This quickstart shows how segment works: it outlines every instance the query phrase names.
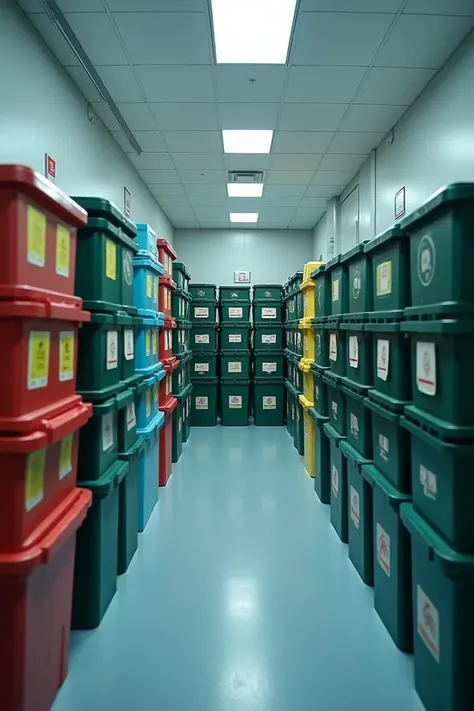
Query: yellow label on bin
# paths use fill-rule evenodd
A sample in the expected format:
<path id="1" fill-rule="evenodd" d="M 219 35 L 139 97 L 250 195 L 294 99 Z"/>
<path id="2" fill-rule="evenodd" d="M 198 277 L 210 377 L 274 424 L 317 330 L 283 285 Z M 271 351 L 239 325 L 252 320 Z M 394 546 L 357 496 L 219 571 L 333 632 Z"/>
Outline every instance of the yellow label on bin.
<path id="1" fill-rule="evenodd" d="M 149 356 L 151 351 L 151 336 L 150 329 L 146 329 L 145 337 L 146 345 L 146 356 Z"/>
<path id="2" fill-rule="evenodd" d="M 152 336 L 152 353 L 153 355 L 157 354 L 157 333 L 156 329 L 153 329 Z"/>
<path id="3" fill-rule="evenodd" d="M 46 457 L 46 448 L 28 454 L 26 465 L 25 498 L 25 509 L 28 513 L 39 504 L 44 499 L 44 476 Z"/>
<path id="4" fill-rule="evenodd" d="M 379 296 L 388 295 L 392 293 L 392 261 L 387 261 L 377 266 L 376 274 L 377 278 L 376 294 Z"/>
<path id="5" fill-rule="evenodd" d="M 47 222 L 46 217 L 42 212 L 30 205 L 27 210 L 27 261 L 36 266 L 41 267 L 45 267 Z"/>
<path id="6" fill-rule="evenodd" d="M 151 413 L 151 390 L 149 387 L 145 392 L 145 399 L 146 413 L 146 417 L 150 417 Z"/>
<path id="7" fill-rule="evenodd" d="M 152 275 L 149 273 L 147 273 L 146 278 L 146 294 L 147 298 L 152 298 Z"/>
<path id="8" fill-rule="evenodd" d="M 50 338 L 50 332 L 31 331 L 29 335 L 27 385 L 28 390 L 40 389 L 47 386 L 48 382 L 49 372 Z"/>
<path id="9" fill-rule="evenodd" d="M 67 476 L 72 470 L 73 433 L 71 433 L 65 437 L 61 440 L 60 449 L 59 479 L 61 480 Z"/>
<path id="10" fill-rule="evenodd" d="M 66 277 L 69 277 L 70 252 L 70 234 L 68 230 L 61 225 L 58 225 L 56 235 L 56 274 Z"/>
<path id="11" fill-rule="evenodd" d="M 74 378 L 74 332 L 70 331 L 60 332 L 59 345 L 59 378 L 60 382 L 71 380 Z"/>
<path id="12" fill-rule="evenodd" d="M 111 239 L 106 239 L 106 277 L 112 280 L 116 281 L 117 271 L 117 254 L 116 245 Z"/>

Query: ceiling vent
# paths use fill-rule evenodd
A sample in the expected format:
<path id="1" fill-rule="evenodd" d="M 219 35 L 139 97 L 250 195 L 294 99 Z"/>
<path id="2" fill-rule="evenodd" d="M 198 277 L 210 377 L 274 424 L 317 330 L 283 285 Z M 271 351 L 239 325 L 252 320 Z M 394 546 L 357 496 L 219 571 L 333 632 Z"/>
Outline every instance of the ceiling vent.
<path id="1" fill-rule="evenodd" d="M 264 182 L 264 171 L 228 171 L 228 183 L 260 183 L 260 184 Z"/>

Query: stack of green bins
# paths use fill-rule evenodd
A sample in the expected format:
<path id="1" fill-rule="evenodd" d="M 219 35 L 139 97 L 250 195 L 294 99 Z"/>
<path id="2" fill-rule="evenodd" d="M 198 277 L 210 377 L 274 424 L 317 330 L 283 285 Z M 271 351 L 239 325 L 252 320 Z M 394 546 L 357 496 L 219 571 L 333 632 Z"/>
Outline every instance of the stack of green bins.
<path id="1" fill-rule="evenodd" d="M 172 296 L 172 317 L 176 320 L 177 327 L 173 331 L 173 346 L 172 351 L 178 362 L 178 366 L 172 373 L 172 394 L 176 399 L 178 403 L 172 414 L 172 463 L 177 463 L 181 457 L 183 446 L 190 437 L 190 426 L 191 412 L 190 408 L 193 388 L 190 377 L 192 357 L 191 342 L 192 325 L 191 320 L 191 311 L 192 297 L 189 286 L 190 275 L 182 262 L 174 261 L 173 266 L 173 279 L 176 283 L 177 287 Z"/>
<path id="2" fill-rule="evenodd" d="M 138 250 L 135 240 L 137 229 L 111 202 L 101 198 L 75 197 L 76 201 L 87 210 L 89 217 L 87 226 L 79 232 L 75 279 L 75 292 L 84 299 L 85 306 L 92 312 L 92 321 L 81 329 L 79 340 L 77 385 L 85 400 L 93 402 L 93 416 L 81 432 L 78 467 L 78 482 L 93 492 L 93 505 L 77 538 L 72 626 L 79 629 L 96 627 L 100 622 L 116 592 L 117 574 L 125 572 L 137 548 L 138 542 L 138 460 L 143 450 L 143 440 L 138 436 L 135 409 L 135 388 L 141 376 L 135 374 L 135 343 L 136 329 L 139 323 L 134 306 L 133 277 L 133 259 Z"/>
<path id="3" fill-rule="evenodd" d="M 251 332 L 250 309 L 251 311 L 250 287 L 238 285 L 234 286 L 221 286 L 219 292 L 220 333 L 219 354 L 221 426 L 245 426 L 249 424 L 250 406 L 251 362 L 250 337 Z"/>
<path id="4" fill-rule="evenodd" d="M 191 298 L 191 341 L 192 359 L 190 363 L 190 376 L 192 385 L 191 408 L 189 412 L 191 426 L 216 426 L 218 419 L 218 380 L 217 365 L 218 342 L 217 303 L 217 288 L 216 284 L 198 283 L 190 283 L 189 290 Z"/>
<path id="5" fill-rule="evenodd" d="M 285 404 L 286 396 L 283 348 L 283 328 L 282 319 L 283 313 L 282 286 L 273 284 L 257 284 L 253 288 L 253 408 L 254 422 L 256 426 L 283 426 L 285 421 Z"/>
<path id="6" fill-rule="evenodd" d="M 290 278 L 285 286 L 285 292 L 283 309 L 284 313 L 284 336 L 283 341 L 284 371 L 287 402 L 286 408 L 287 420 L 287 429 L 299 454 L 304 456 L 304 428 L 303 409 L 298 396 L 303 393 L 303 372 L 299 369 L 298 364 L 303 354 L 302 332 L 298 327 L 299 320 L 303 317 L 303 295 L 300 289 L 303 278 L 303 271 L 298 271 Z"/>

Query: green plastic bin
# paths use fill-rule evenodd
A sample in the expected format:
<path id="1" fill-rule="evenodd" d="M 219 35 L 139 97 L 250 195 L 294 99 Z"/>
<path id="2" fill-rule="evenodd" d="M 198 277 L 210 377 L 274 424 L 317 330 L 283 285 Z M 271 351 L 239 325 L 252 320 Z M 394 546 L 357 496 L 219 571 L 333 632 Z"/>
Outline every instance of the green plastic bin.
<path id="1" fill-rule="evenodd" d="M 472 239 L 474 228 L 474 183 L 456 183 L 439 190 L 420 207 L 404 219 L 400 226 L 409 234 L 411 298 L 411 308 L 407 308 L 407 315 L 414 309 L 417 313 L 430 314 L 435 313 L 452 315 L 474 311 L 474 287 L 471 268 L 474 261 L 474 245 Z"/>
<path id="2" fill-rule="evenodd" d="M 396 225 L 369 242 L 365 246 L 365 254 L 372 259 L 373 297 L 373 309 L 387 318 L 403 318 L 403 310 L 410 304 L 409 246 L 405 231 Z"/>
<path id="3" fill-rule="evenodd" d="M 220 302 L 220 322 L 226 322 L 237 323 L 241 322 L 248 323 L 250 322 L 250 302 L 227 300 L 221 301 Z"/>
<path id="4" fill-rule="evenodd" d="M 282 323 L 283 315 L 282 303 L 280 299 L 276 300 L 265 299 L 259 300 L 257 299 L 253 301 L 253 319 L 254 323 Z"/>
<path id="5" fill-rule="evenodd" d="M 329 368 L 329 345 L 328 333 L 325 327 L 327 318 L 319 318 L 311 320 L 311 326 L 315 333 L 315 363 L 322 368 Z"/>
<path id="6" fill-rule="evenodd" d="M 183 444 L 183 431 L 184 409 L 188 396 L 192 389 L 192 385 L 190 383 L 186 388 L 179 393 L 173 396 L 179 401 L 172 414 L 172 429 L 173 433 L 172 440 L 172 463 L 177 463 L 181 457 Z"/>
<path id="7" fill-rule="evenodd" d="M 233 286 L 220 286 L 219 293 L 219 298 L 220 302 L 226 301 L 241 302 L 248 303 L 246 304 L 250 305 L 250 286 L 235 285 Z"/>
<path id="8" fill-rule="evenodd" d="M 365 329 L 366 324 L 359 321 L 344 321 L 341 326 L 345 340 L 346 364 L 346 378 L 356 385 L 363 387 L 373 386 L 372 345 L 372 334 Z"/>
<path id="9" fill-rule="evenodd" d="M 379 471 L 373 464 L 363 464 L 362 469 L 363 477 L 373 488 L 374 585 L 374 606 L 376 611 L 396 645 L 402 651 L 410 654 L 413 650 L 413 630 L 411 580 L 411 561 L 410 538 L 400 518 L 400 506 L 409 499 L 409 496 L 398 491 Z"/>
<path id="10" fill-rule="evenodd" d="M 176 289 L 172 295 L 172 315 L 174 318 L 181 319 L 188 321 L 191 319 L 191 298 L 188 293 L 181 289 Z"/>
<path id="11" fill-rule="evenodd" d="M 331 286 L 330 273 L 326 269 L 326 265 L 322 265 L 310 274 L 315 283 L 315 313 L 317 319 L 325 318 L 331 316 Z"/>
<path id="12" fill-rule="evenodd" d="M 365 244 L 368 242 L 362 242 L 357 245 L 347 252 L 341 257 L 341 264 L 345 265 L 347 269 L 348 283 L 348 311 L 356 320 L 366 320 L 369 312 L 373 311 L 373 280 L 371 258 L 370 253 L 365 253 Z"/>
<path id="13" fill-rule="evenodd" d="M 329 421 L 329 418 L 321 415 L 313 408 L 310 408 L 309 413 L 315 422 L 314 430 L 315 442 L 315 465 L 314 488 L 322 504 L 330 504 L 330 447 L 329 440 L 323 430 L 323 425 Z"/>
<path id="14" fill-rule="evenodd" d="M 294 400 L 294 396 L 290 390 L 291 384 L 286 378 L 284 382 L 286 391 L 286 424 L 287 430 L 289 435 L 293 438 L 294 434 L 294 413 L 295 407 Z"/>
<path id="15" fill-rule="evenodd" d="M 369 389 L 356 386 L 346 378 L 343 378 L 341 382 L 341 390 L 345 397 L 345 407 L 346 421 L 345 432 L 348 442 L 363 458 L 371 458 L 372 454 L 371 410 L 365 406 L 365 402 Z"/>
<path id="16" fill-rule="evenodd" d="M 192 383 L 190 383 L 190 389 L 188 390 L 188 394 L 183 404 L 183 433 L 182 438 L 183 444 L 187 442 L 190 436 L 192 402 L 192 398 L 194 387 Z"/>
<path id="17" fill-rule="evenodd" d="M 72 615 L 72 629 L 93 629 L 99 625 L 117 590 L 117 563 L 119 536 L 119 494 L 120 484 L 128 472 L 129 462 L 116 460 L 98 481 L 91 482 L 83 481 L 81 487 L 91 490 L 93 498 L 92 505 L 84 522 L 78 531 L 76 545 Z"/>
<path id="18" fill-rule="evenodd" d="M 178 289 L 181 289 L 187 293 L 189 292 L 189 285 L 191 277 L 185 266 L 182 262 L 177 261 L 173 261 L 173 272 L 172 277 L 176 284 Z"/>
<path id="19" fill-rule="evenodd" d="M 210 325 L 212 323 L 216 323 L 217 319 L 217 302 L 214 300 L 199 300 L 193 299 L 191 303 L 191 320 L 194 326 L 200 324 Z"/>
<path id="20" fill-rule="evenodd" d="M 327 390 L 328 415 L 331 426 L 337 431 L 340 436 L 345 436 L 346 426 L 346 397 L 342 391 L 343 379 L 329 371 L 325 371 L 322 376 L 322 381 L 326 384 Z"/>
<path id="21" fill-rule="evenodd" d="M 92 416 L 81 430 L 79 446 L 78 467 L 78 482 L 101 480 L 105 474 L 117 459 L 118 447 L 118 404 L 117 397 L 113 397 L 102 403 L 95 403 L 93 407 Z"/>
<path id="22" fill-rule="evenodd" d="M 236 350 L 233 351 L 227 350 L 220 353 L 220 374 L 222 378 L 226 379 L 245 380 L 249 380 L 251 372 L 251 355 L 250 351 Z"/>
<path id="23" fill-rule="evenodd" d="M 284 347 L 283 329 L 281 324 L 267 325 L 269 324 L 255 324 L 253 334 L 254 332 L 254 349 L 260 351 L 282 351 Z"/>
<path id="24" fill-rule="evenodd" d="M 220 323 L 220 351 L 230 351 L 234 352 L 239 350 L 244 351 L 250 350 L 250 346 L 251 340 L 250 336 L 251 332 L 251 327 L 249 323 Z"/>
<path id="25" fill-rule="evenodd" d="M 193 351 L 192 369 L 191 374 L 192 380 L 205 379 L 213 379 L 217 377 L 217 358 L 218 354 L 217 351 Z"/>
<path id="26" fill-rule="evenodd" d="M 315 412 L 323 417 L 328 417 L 328 403 L 327 384 L 323 381 L 323 376 L 327 369 L 322 368 L 314 363 L 310 365 L 313 376 L 314 390 L 314 395 L 313 399 Z"/>
<path id="27" fill-rule="evenodd" d="M 117 446 L 118 452 L 126 452 L 133 446 L 137 439 L 137 423 L 136 412 L 138 393 L 142 377 L 132 388 L 128 388 L 120 392 L 116 396 L 118 420 L 117 425 Z"/>
<path id="28" fill-rule="evenodd" d="M 221 424 L 224 426 L 247 426 L 249 423 L 250 401 L 250 380 L 227 379 L 227 380 L 222 379 L 220 384 L 221 402 Z"/>
<path id="29" fill-rule="evenodd" d="M 401 403 L 411 401 L 411 368 L 410 341 L 406 334 L 402 332 L 402 322 L 384 320 L 370 321 L 365 324 L 365 330 L 372 335 L 372 366 L 373 370 L 372 381 L 375 390 L 388 397 Z"/>
<path id="30" fill-rule="evenodd" d="M 474 554 L 474 523 L 472 507 L 474 500 L 474 442 L 470 440 L 444 440 L 445 433 L 437 428 L 436 420 L 413 407 L 407 407 L 400 423 L 409 433 L 411 441 L 411 481 L 413 502 L 417 510 L 443 539 L 451 546 L 461 553 Z"/>
<path id="31" fill-rule="evenodd" d="M 281 302 L 282 296 L 282 288 L 283 288 L 281 284 L 257 284 L 253 286 L 253 297 L 254 301 L 277 301 Z"/>
<path id="32" fill-rule="evenodd" d="M 215 284 L 199 283 L 189 283 L 189 293 L 193 300 L 195 299 L 200 300 L 202 299 L 216 301 L 217 297 L 217 287 Z"/>
<path id="33" fill-rule="evenodd" d="M 182 391 L 190 382 L 190 376 L 189 378 L 190 370 L 189 365 L 193 359 L 193 355 L 190 351 L 176 356 L 178 363 L 178 367 L 172 371 L 172 391 L 173 395 Z"/>
<path id="34" fill-rule="evenodd" d="M 345 439 L 340 442 L 340 450 L 346 459 L 348 487 L 348 533 L 349 557 L 364 583 L 369 586 L 373 586 L 374 572 L 373 563 L 374 559 L 373 550 L 373 493 L 372 486 L 363 478 L 361 469 L 364 464 L 369 464 L 368 460 L 361 456 Z"/>
<path id="35" fill-rule="evenodd" d="M 264 351 L 254 350 L 254 375 L 255 379 L 273 379 L 275 378 L 280 379 L 284 377 L 284 360 L 283 353 L 278 353 L 275 351 Z"/>
<path id="36" fill-rule="evenodd" d="M 415 688 L 427 711 L 466 711 L 473 706 L 472 660 L 474 618 L 473 604 L 474 588 L 474 557 L 463 555 L 449 547 L 446 543 L 415 510 L 413 505 L 404 502 L 401 507 L 401 517 L 411 536 L 413 617 L 414 621 L 414 654 Z"/>
<path id="37" fill-rule="evenodd" d="M 343 543 L 348 543 L 348 493 L 347 470 L 347 462 L 340 448 L 340 443 L 346 439 L 336 432 L 336 430 L 328 423 L 323 424 L 323 430 L 329 442 L 330 450 L 330 521 L 338 536 Z"/>
<path id="38" fill-rule="evenodd" d="M 210 351 L 217 351 L 218 347 L 217 337 L 218 329 L 216 322 L 207 322 L 203 324 L 192 322 L 191 339 L 191 350 Z"/>
<path id="39" fill-rule="evenodd" d="M 348 311 L 348 271 L 347 264 L 342 261 L 342 255 L 336 256 L 325 264 L 326 272 L 329 276 L 330 284 L 330 296 L 331 308 L 329 316 L 340 316 Z"/>
<path id="40" fill-rule="evenodd" d="M 118 454 L 118 460 L 128 463 L 128 469 L 119 486 L 118 558 L 117 563 L 117 571 L 119 575 L 127 571 L 138 547 L 138 518 L 139 496 L 139 472 L 140 458 L 144 453 L 145 442 L 142 437 L 138 437 L 133 445 L 128 451 Z"/>
<path id="41" fill-rule="evenodd" d="M 255 378 L 253 386 L 253 406 L 254 424 L 257 426 L 283 426 L 285 417 L 285 384 L 283 378 L 271 380 Z"/>
<path id="42" fill-rule="evenodd" d="M 300 456 L 304 456 L 304 423 L 303 408 L 299 400 L 298 393 L 294 388 L 295 404 L 294 431 L 293 439 L 295 448 Z"/>
<path id="43" fill-rule="evenodd" d="M 190 336 L 192 328 L 192 323 L 181 319 L 175 319 L 177 327 L 172 329 L 172 349 L 173 355 L 178 355 L 186 353 L 190 351 L 190 343 L 191 339 Z"/>
<path id="44" fill-rule="evenodd" d="M 323 326 L 327 333 L 328 353 L 329 359 L 328 364 L 332 372 L 337 375 L 342 376 L 346 376 L 346 339 L 345 334 L 341 329 L 341 319 L 335 319 L 327 321 Z M 315 361 L 321 364 L 318 360 Z"/>
<path id="45" fill-rule="evenodd" d="M 192 384 L 191 426 L 202 426 L 211 427 L 217 425 L 218 411 L 218 378 L 203 380 L 197 381 L 193 379 Z"/>

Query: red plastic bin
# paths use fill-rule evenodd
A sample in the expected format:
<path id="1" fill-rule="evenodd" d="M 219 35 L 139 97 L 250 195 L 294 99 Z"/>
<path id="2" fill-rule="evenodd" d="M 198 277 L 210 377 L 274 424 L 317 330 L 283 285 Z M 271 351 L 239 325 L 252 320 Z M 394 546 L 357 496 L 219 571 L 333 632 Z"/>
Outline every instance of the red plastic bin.
<path id="1" fill-rule="evenodd" d="M 3 374 L 0 378 L 0 431 L 23 433 L 35 430 L 43 420 L 60 414 L 77 403 L 76 387 L 78 334 L 80 324 L 90 320 L 90 313 L 71 305 L 25 301 L 0 302 L 0 340 L 3 344 Z"/>
<path id="2" fill-rule="evenodd" d="M 163 266 L 167 274 L 172 276 L 173 268 L 173 261 L 175 261 L 177 257 L 176 253 L 173 248 L 167 240 L 163 238 L 157 239 L 158 256 L 158 260 Z"/>
<path id="3" fill-rule="evenodd" d="M 159 278 L 159 311 L 164 313 L 165 316 L 171 317 L 172 309 L 172 295 L 176 288 L 176 284 L 168 274 Z"/>
<path id="4" fill-rule="evenodd" d="M 54 418 L 42 421 L 37 430 L 22 436 L 0 436 L 0 553 L 16 553 L 29 548 L 44 536 L 45 520 L 70 493 L 76 484 L 79 440 L 79 430 L 89 419 L 92 413 L 92 405 L 79 401 L 77 405 Z"/>
<path id="5" fill-rule="evenodd" d="M 165 361 L 162 361 L 163 369 L 165 370 L 166 376 L 160 382 L 159 402 L 160 410 L 165 405 L 172 396 L 172 372 L 178 368 L 179 363 L 175 356 L 174 356 Z"/>
<path id="6" fill-rule="evenodd" d="M 159 486 L 165 486 L 172 472 L 172 426 L 173 412 L 178 404 L 178 400 L 171 396 L 164 405 L 160 405 L 160 411 L 164 413 L 165 417 L 165 423 L 160 432 L 160 444 L 159 467 Z"/>
<path id="7" fill-rule="evenodd" d="M 92 499 L 91 492 L 75 488 L 50 517 L 44 529 L 43 537 L 34 545 L 20 553 L 0 553 L 0 704 L 3 711 L 49 711 L 58 690 L 67 676 L 68 664 L 76 533 L 84 520 Z"/>
<path id="8" fill-rule="evenodd" d="M 60 294 L 65 303 L 74 293 L 77 229 L 87 224 L 87 213 L 53 184 L 38 173 L 27 167 L 16 165 L 0 165 L 0 233 L 2 237 L 2 258 L 0 262 L 0 299 L 18 299 L 41 300 L 46 297 Z"/>
<path id="9" fill-rule="evenodd" d="M 172 357 L 172 345 L 173 347 L 172 338 L 172 330 L 178 328 L 175 319 L 165 315 L 163 328 L 161 326 L 159 337 L 159 357 L 160 361 L 164 362 Z"/>

